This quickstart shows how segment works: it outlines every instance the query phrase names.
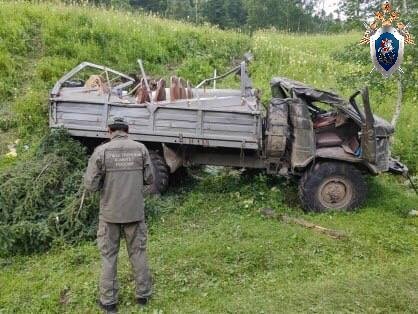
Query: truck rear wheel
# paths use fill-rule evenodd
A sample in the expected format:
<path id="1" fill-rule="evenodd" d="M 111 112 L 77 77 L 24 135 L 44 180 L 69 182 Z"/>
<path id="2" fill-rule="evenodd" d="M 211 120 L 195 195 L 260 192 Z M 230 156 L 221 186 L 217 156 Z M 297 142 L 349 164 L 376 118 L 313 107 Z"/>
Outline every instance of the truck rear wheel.
<path id="1" fill-rule="evenodd" d="M 169 170 L 164 158 L 155 151 L 149 151 L 152 164 L 152 168 L 153 172 L 154 180 L 153 184 L 145 187 L 145 192 L 152 194 L 162 194 L 167 190 L 169 181 Z"/>
<path id="2" fill-rule="evenodd" d="M 323 162 L 317 164 L 310 170 L 305 172 L 300 181 L 299 188 L 299 196 L 303 206 L 306 211 L 311 211 L 322 212 L 330 210 L 352 210 L 359 207 L 365 200 L 367 193 L 367 186 L 364 178 L 362 174 L 357 168 L 350 164 L 342 162 Z"/>

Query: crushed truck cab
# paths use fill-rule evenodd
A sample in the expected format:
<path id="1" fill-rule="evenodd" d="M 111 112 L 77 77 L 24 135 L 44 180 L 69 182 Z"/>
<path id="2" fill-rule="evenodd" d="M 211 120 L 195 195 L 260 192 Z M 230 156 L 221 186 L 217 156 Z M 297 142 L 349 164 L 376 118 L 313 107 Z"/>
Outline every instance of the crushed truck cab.
<path id="1" fill-rule="evenodd" d="M 247 72 L 247 59 L 223 75 L 207 79 L 193 88 L 189 82 L 181 78 L 171 77 L 169 87 L 163 79 L 154 81 L 147 78 L 141 63 L 142 79 L 137 80 L 127 75 L 109 68 L 85 62 L 63 76 L 56 84 L 51 92 L 49 112 L 51 128 L 66 128 L 70 134 L 90 146 L 95 146 L 108 139 L 107 120 L 114 116 L 122 116 L 129 124 L 131 139 L 143 142 L 150 151 L 155 179 L 151 192 L 162 193 L 167 187 L 170 175 L 182 168 L 192 165 L 211 165 L 260 169 L 271 175 L 293 176 L 299 179 L 299 193 L 302 204 L 306 210 L 321 211 L 332 209 L 349 210 L 359 207 L 366 197 L 367 186 L 363 176 L 368 174 L 375 175 L 391 170 L 396 173 L 405 173 L 407 168 L 390 156 L 390 138 L 394 132 L 393 127 L 386 121 L 372 114 L 367 89 L 355 93 L 348 101 L 333 93 L 320 90 L 290 79 L 278 77 L 271 80 L 272 98 L 266 108 L 261 104 L 258 90 L 253 88 L 251 80 Z M 239 75 L 242 86 L 239 90 L 207 88 L 207 84 L 220 80 L 229 75 Z M 363 106 L 356 103 L 361 95 Z"/>
<path id="2" fill-rule="evenodd" d="M 335 94 L 310 87 L 302 83 L 285 78 L 274 78 L 271 83 L 273 99 L 270 106 L 275 107 L 277 111 L 289 112 L 290 124 L 293 128 L 289 160 L 293 169 L 303 169 L 315 159 L 322 159 L 339 160 L 357 164 L 361 168 L 367 169 L 370 173 L 375 175 L 390 170 L 391 161 L 390 154 L 390 138 L 394 133 L 394 129 L 390 123 L 379 117 L 372 114 L 367 89 L 357 92 L 347 101 Z M 360 110 L 355 99 L 361 94 L 364 109 Z"/>

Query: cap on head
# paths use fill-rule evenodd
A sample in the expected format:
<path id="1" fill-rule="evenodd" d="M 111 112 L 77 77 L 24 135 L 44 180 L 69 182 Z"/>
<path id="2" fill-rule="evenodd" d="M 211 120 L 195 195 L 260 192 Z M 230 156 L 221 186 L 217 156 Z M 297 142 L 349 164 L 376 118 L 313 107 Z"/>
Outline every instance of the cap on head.
<path id="1" fill-rule="evenodd" d="M 128 126 L 128 124 L 123 117 L 111 117 L 108 122 L 108 125 L 109 127 L 117 125 Z"/>

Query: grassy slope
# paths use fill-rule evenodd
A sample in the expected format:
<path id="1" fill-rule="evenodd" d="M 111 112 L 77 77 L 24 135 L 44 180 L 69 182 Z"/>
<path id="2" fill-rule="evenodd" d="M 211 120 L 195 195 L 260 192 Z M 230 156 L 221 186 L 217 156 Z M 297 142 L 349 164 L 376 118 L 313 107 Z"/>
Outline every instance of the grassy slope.
<path id="1" fill-rule="evenodd" d="M 135 15 L 125 12 L 107 11 L 86 7 L 70 7 L 54 5 L 34 5 L 21 3 L 0 2 L 0 113 L 5 112 L 0 118 L 0 131 L 4 125 L 18 125 L 19 135 L 33 140 L 35 134 L 43 134 L 47 128 L 47 102 L 48 92 L 56 81 L 65 73 L 83 61 L 89 61 L 100 64 L 105 64 L 127 73 L 138 72 L 137 58 L 143 58 L 147 71 L 152 75 L 162 75 L 169 76 L 175 73 L 180 76 L 192 78 L 194 84 L 211 74 L 215 66 L 222 70 L 231 64 L 231 58 L 242 55 L 248 48 L 248 37 L 232 32 L 222 32 L 212 27 L 197 28 L 177 22 L 163 20 L 159 18 Z M 4 145 L 8 138 L 0 138 L 0 154 L 4 149 Z"/>
<path id="2" fill-rule="evenodd" d="M 253 181 L 230 174 L 212 176 L 190 183 L 185 190 L 174 189 L 162 199 L 150 201 L 149 207 L 156 213 L 150 222 L 149 254 L 155 280 L 155 297 L 148 311 L 160 309 L 166 312 L 342 312 L 414 312 L 417 307 L 417 219 L 406 217 L 407 211 L 417 205 L 417 199 L 388 176 L 371 180 L 371 195 L 365 207 L 353 214 L 304 215 L 298 207 L 294 188 L 261 177 Z M 359 38 L 359 34 L 308 37 L 266 32 L 258 32 L 251 42 L 244 35 L 207 28 L 196 28 L 158 19 L 83 8 L 70 8 L 55 6 L 1 3 L 0 16 L 0 82 L 1 108 L 9 107 L 20 128 L 20 134 L 44 131 L 46 113 L 45 98 L 51 85 L 62 73 L 83 60 L 106 64 L 125 71 L 134 70 L 136 57 L 143 56 L 151 73 L 164 75 L 178 69 L 181 75 L 198 80 L 211 73 L 212 65 L 222 69 L 251 45 L 256 57 L 252 70 L 256 85 L 262 87 L 268 100 L 268 80 L 274 75 L 288 76 L 320 86 L 340 90 L 347 95 L 365 80 L 361 76 L 349 82 L 338 81 L 343 74 L 368 73 L 368 67 L 360 64 L 343 64 L 332 59 L 331 54 Z M 95 312 L 96 284 L 99 268 L 98 252 L 92 243 L 73 248 L 58 249 L 43 255 L 3 260 L 0 276 L 0 311 L 8 312 Z M 269 207 L 350 233 L 348 241 L 335 241 L 300 228 L 262 219 L 257 211 L 260 207 Z M 408 91 L 396 150 L 406 155 L 416 147 L 416 133 L 407 131 L 415 125 L 413 91 Z M 132 312 L 137 308 L 132 305 L 132 280 L 125 249 L 120 260 L 121 298 L 123 312 Z M 391 117 L 391 98 L 380 100 L 381 90 L 375 86 L 373 96 L 376 110 L 383 116 Z M 394 95 L 393 81 L 384 86 Z"/>
<path id="3" fill-rule="evenodd" d="M 155 281 L 155 297 L 149 308 L 149 313 L 160 308 L 164 312 L 262 312 L 266 313 L 277 312 L 414 312 L 418 305 L 416 286 L 418 272 L 416 268 L 418 240 L 416 234 L 418 223 L 416 219 L 405 218 L 405 209 L 415 205 L 417 199 L 403 194 L 399 197 L 400 190 L 386 178 L 374 183 L 368 203 L 360 212 L 351 214 L 306 215 L 305 218 L 325 226 L 342 230 L 349 234 L 349 240 L 339 241 L 321 236 L 299 227 L 261 218 L 257 208 L 271 206 L 292 215 L 302 216 L 301 211 L 281 204 L 294 207 L 294 192 L 282 183 L 259 178 L 248 180 L 233 174 L 228 175 L 209 176 L 198 182 L 189 182 L 187 190 L 173 190 L 161 200 L 150 200 L 148 208 L 161 211 L 150 220 L 149 255 Z M 53 312 L 96 313 L 94 302 L 97 295 L 97 281 L 100 264 L 97 248 L 92 244 L 85 244 L 75 248 L 58 248 L 53 252 L 28 258 L 14 258 L 5 266 L 0 279 L 0 306 L 9 312 L 20 311 L 23 307 L 26 312 Z M 121 308 L 123 313 L 134 313 L 133 296 L 133 283 L 126 252 L 124 248 L 120 261 L 119 276 L 121 283 Z M 67 288 L 68 304 L 60 304 L 60 297 Z"/>

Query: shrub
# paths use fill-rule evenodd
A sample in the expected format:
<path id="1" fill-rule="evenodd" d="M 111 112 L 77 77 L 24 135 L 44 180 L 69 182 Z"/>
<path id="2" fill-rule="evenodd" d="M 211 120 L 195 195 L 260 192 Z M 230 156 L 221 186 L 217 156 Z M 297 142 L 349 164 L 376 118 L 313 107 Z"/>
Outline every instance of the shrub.
<path id="1" fill-rule="evenodd" d="M 79 143 L 70 138 L 64 130 L 58 130 L 44 137 L 35 153 L 16 163 L 0 174 L 0 244 L 0 255 L 6 255 L 20 253 L 28 253 L 45 250 L 51 246 L 53 240 L 59 239 L 69 243 L 82 239 L 88 239 L 94 236 L 98 210 L 96 195 L 88 195 L 85 200 L 82 209 L 80 205 L 83 189 L 81 184 L 83 171 L 87 161 L 85 150 Z"/>

